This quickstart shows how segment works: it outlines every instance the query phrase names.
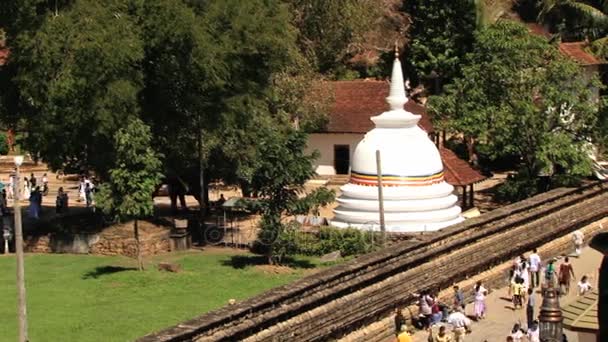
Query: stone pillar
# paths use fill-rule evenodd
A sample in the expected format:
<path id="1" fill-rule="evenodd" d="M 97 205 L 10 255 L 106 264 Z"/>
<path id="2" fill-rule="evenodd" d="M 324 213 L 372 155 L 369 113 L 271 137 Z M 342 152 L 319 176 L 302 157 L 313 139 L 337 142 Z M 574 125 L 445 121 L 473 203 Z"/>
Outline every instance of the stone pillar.
<path id="1" fill-rule="evenodd" d="M 467 186 L 465 185 L 463 186 L 462 187 L 462 208 L 463 210 L 467 208 Z"/>
<path id="2" fill-rule="evenodd" d="M 472 184 L 470 185 L 469 200 L 469 207 L 473 208 L 475 206 L 474 203 L 474 184 Z"/>
<path id="3" fill-rule="evenodd" d="M 171 243 L 170 241 L 171 247 L 171 251 L 177 251 L 186 250 L 191 247 L 191 237 L 187 230 L 188 226 L 188 220 L 174 219 L 174 227 L 170 235 Z"/>

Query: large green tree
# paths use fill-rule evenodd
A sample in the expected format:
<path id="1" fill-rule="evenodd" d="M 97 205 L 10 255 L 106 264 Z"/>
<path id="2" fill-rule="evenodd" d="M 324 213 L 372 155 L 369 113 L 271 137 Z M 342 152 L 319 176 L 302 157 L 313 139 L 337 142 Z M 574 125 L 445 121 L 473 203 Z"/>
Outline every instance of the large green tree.
<path id="1" fill-rule="evenodd" d="M 5 95 L 13 98 L 3 101 L 13 105 L 3 107 L 11 111 L 5 114 L 5 118 L 20 119 L 23 125 L 20 129 L 27 132 L 22 143 L 36 157 L 41 157 L 54 168 L 93 169 L 103 175 L 113 158 L 112 137 L 117 128 L 128 118 L 137 114 L 139 110 L 137 95 L 143 84 L 142 73 L 138 67 L 143 59 L 143 46 L 129 7 L 125 2 L 113 1 L 102 4 L 96 1 L 81 0 L 74 3 L 57 16 L 50 13 L 36 15 L 23 9 L 24 13 L 18 14 L 13 22 L 9 22 L 7 44 L 11 50 L 9 65 L 7 72 L 12 78 L 12 89 Z"/>
<path id="2" fill-rule="evenodd" d="M 517 155 L 521 161 L 518 167 L 520 178 L 535 181 L 539 175 L 550 175 L 555 181 L 561 177 L 575 179 L 590 174 L 590 162 L 586 152 L 588 140 L 597 138 L 596 124 L 598 117 L 597 104 L 593 102 L 591 90 L 598 85 L 596 79 L 588 79 L 582 74 L 579 66 L 559 53 L 556 47 L 541 38 L 529 34 L 525 26 L 509 21 L 502 21 L 492 26 L 484 29 L 477 33 L 473 51 L 468 55 L 460 77 L 446 87 L 445 95 L 430 97 L 430 106 L 438 126 L 471 138 L 467 141 L 483 142 L 488 148 L 487 153 L 494 157 L 509 154 Z"/>
<path id="3" fill-rule="evenodd" d="M 7 22 L 8 44 L 12 51 L 9 72 L 2 72 L 2 84 L 7 84 L 11 91 L 3 93 L 3 119 L 23 122 L 22 130 L 29 132 L 23 143 L 26 148 L 49 163 L 54 168 L 67 167 L 90 169 L 104 177 L 114 157 L 112 136 L 131 116 L 139 116 L 152 128 L 155 149 L 167 156 L 165 168 L 188 182 L 193 193 L 198 195 L 210 179 L 222 177 L 228 182 L 251 181 L 260 124 L 274 125 L 272 118 L 287 115 L 282 108 L 298 106 L 294 101 L 285 101 L 280 94 L 289 90 L 277 75 L 298 76 L 299 71 L 288 70 L 294 60 L 301 59 L 296 43 L 297 36 L 287 4 L 278 0 L 227 1 L 113 0 L 102 4 L 89 0 L 58 1 L 58 12 L 47 1 L 19 0 L 2 9 L 2 17 Z"/>
<path id="4" fill-rule="evenodd" d="M 113 216 L 119 221 L 133 220 L 134 233 L 138 266 L 140 270 L 144 268 L 140 245 L 138 220 L 143 218 L 152 216 L 154 208 L 153 194 L 161 180 L 162 164 L 158 154 L 152 148 L 152 138 L 150 130 L 140 119 L 133 119 L 122 128 L 114 135 L 116 150 L 116 158 L 109 171 L 109 176 L 106 182 L 101 185 L 96 200 L 96 204 L 105 214 Z"/>
<path id="5" fill-rule="evenodd" d="M 414 84 L 423 83 L 433 93 L 439 93 L 443 84 L 448 83 L 455 77 L 460 75 L 460 66 L 466 53 L 471 50 L 476 23 L 476 8 L 473 0 L 456 0 L 447 2 L 442 0 L 415 0 L 411 1 L 405 1 L 403 10 L 411 16 L 411 26 L 408 32 L 410 43 L 406 50 L 405 65 L 407 73 Z"/>

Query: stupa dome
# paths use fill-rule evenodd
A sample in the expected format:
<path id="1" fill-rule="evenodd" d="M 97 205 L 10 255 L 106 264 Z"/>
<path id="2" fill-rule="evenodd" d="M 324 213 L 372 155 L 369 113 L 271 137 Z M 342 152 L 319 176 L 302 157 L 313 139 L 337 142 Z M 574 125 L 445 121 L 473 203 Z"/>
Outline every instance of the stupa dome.
<path id="1" fill-rule="evenodd" d="M 454 188 L 444 181 L 443 164 L 438 150 L 426 133 L 417 124 L 421 117 L 404 110 L 404 104 L 409 100 L 406 96 L 401 65 L 397 55 L 393 65 L 389 95 L 387 101 L 391 110 L 371 118 L 376 127 L 368 132 L 356 147 L 352 161 L 349 183 L 341 187 L 341 195 L 337 200 L 339 205 L 334 211 L 335 216 L 330 224 L 340 227 L 356 227 L 367 229 L 378 226 L 379 218 L 378 186 L 376 150 L 380 152 L 384 211 L 384 218 L 387 231 L 407 232 L 436 230 L 462 221 L 460 206 L 456 206 L 457 196 L 453 194 Z"/>

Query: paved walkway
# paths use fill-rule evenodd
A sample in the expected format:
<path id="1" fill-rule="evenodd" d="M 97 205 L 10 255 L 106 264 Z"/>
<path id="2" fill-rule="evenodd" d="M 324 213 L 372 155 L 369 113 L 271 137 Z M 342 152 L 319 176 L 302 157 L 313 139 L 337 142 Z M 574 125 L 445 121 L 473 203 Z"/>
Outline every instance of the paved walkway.
<path id="1" fill-rule="evenodd" d="M 510 299 L 507 295 L 507 286 L 499 289 L 491 289 L 491 293 L 486 297 L 486 304 L 488 308 L 487 318 L 479 322 L 473 322 L 471 334 L 467 335 L 466 342 L 500 342 L 504 342 L 514 324 L 520 322 L 526 326 L 526 314 L 524 309 L 513 311 Z M 598 252 L 588 247 L 583 250 L 580 258 L 569 257 L 578 281 L 583 274 L 588 275 L 591 279 L 592 284 L 597 288 L 598 273 L 602 257 L 602 255 Z M 561 298 L 560 303 L 563 307 L 576 299 L 575 283 L 572 283 L 569 295 Z M 414 342 L 427 342 L 428 333 L 420 331 L 414 335 Z M 569 342 L 579 342 L 577 334 L 564 329 Z M 542 299 L 540 292 L 537 295 L 537 307 L 534 315 L 538 315 Z M 469 304 L 466 308 L 467 314 L 472 314 L 473 309 L 473 305 Z M 562 260 L 560 259 L 556 264 L 558 267 Z"/>

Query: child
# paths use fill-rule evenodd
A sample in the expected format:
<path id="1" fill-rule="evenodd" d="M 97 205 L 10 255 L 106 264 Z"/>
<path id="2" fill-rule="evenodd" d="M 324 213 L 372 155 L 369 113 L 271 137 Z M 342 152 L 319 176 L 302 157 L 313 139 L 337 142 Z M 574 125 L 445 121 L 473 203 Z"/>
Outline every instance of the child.
<path id="1" fill-rule="evenodd" d="M 523 282 L 522 278 L 518 277 L 516 277 L 512 283 L 511 285 L 512 291 L 512 299 L 514 307 L 514 309 L 522 308 L 523 306 L 523 293 L 524 289 Z"/>
<path id="2" fill-rule="evenodd" d="M 591 285 L 588 281 L 588 279 L 586 275 L 584 275 L 583 277 L 582 275 L 581 281 L 579 281 L 577 285 L 578 289 L 578 295 L 581 296 L 585 295 L 587 292 L 591 291 L 592 288 Z"/>

